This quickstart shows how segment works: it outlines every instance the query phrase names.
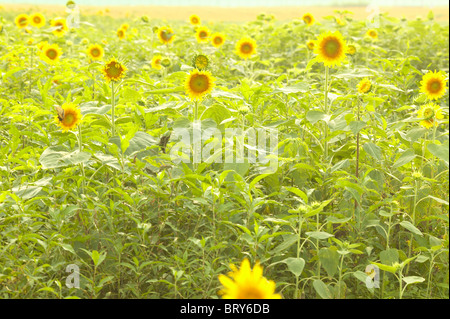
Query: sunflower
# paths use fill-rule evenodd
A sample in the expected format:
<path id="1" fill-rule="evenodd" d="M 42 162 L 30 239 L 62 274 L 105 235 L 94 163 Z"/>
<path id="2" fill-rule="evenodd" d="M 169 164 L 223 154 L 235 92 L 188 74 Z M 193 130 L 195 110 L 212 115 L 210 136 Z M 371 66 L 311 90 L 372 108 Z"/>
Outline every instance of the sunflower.
<path id="1" fill-rule="evenodd" d="M 200 71 L 197 69 L 193 69 L 187 78 L 185 84 L 185 89 L 187 93 L 192 100 L 204 98 L 202 97 L 211 92 L 214 86 L 214 79 L 209 71 Z"/>
<path id="2" fill-rule="evenodd" d="M 378 37 L 378 32 L 374 29 L 369 29 L 366 33 L 366 35 L 373 39 L 374 40 L 376 40 Z"/>
<path id="3" fill-rule="evenodd" d="M 123 30 L 127 31 L 129 27 L 129 24 L 125 23 L 121 25 L 119 29 L 123 29 Z"/>
<path id="4" fill-rule="evenodd" d="M 53 32 L 56 36 L 61 37 L 68 31 L 68 27 L 65 19 L 61 18 L 58 18 L 51 21 L 51 26 L 55 28 L 58 28 L 53 31 Z"/>
<path id="5" fill-rule="evenodd" d="M 314 50 L 315 44 L 316 43 L 312 40 L 308 40 L 310 41 L 307 41 L 306 46 L 307 44 L 308 49 L 313 50 Z"/>
<path id="6" fill-rule="evenodd" d="M 354 55 L 356 52 L 356 47 L 353 45 L 348 45 L 347 48 L 347 53 L 350 55 Z"/>
<path id="7" fill-rule="evenodd" d="M 246 59 L 250 57 L 254 54 L 256 53 L 257 44 L 256 44 L 255 40 L 252 39 L 247 37 L 244 37 L 236 43 L 236 54 L 240 56 L 241 58 Z"/>
<path id="8" fill-rule="evenodd" d="M 35 13 L 31 15 L 29 20 L 30 24 L 31 25 L 37 28 L 41 28 L 41 27 L 45 26 L 45 21 L 46 23 L 45 17 L 40 13 Z"/>
<path id="9" fill-rule="evenodd" d="M 69 102 L 62 105 L 58 110 L 58 114 L 55 118 L 55 122 L 62 128 L 63 132 L 67 132 L 67 131 L 75 129 L 77 125 L 81 123 L 82 116 L 80 111 L 78 107 L 72 103 Z"/>
<path id="10" fill-rule="evenodd" d="M 434 126 L 438 126 L 438 121 L 436 121 L 444 118 L 442 114 L 442 112 L 441 108 L 437 105 L 432 103 L 427 103 L 429 104 L 423 105 L 421 107 L 418 111 L 418 118 L 421 119 L 420 124 L 424 127 L 428 129 Z"/>
<path id="11" fill-rule="evenodd" d="M 41 59 L 42 59 L 49 64 L 53 65 L 57 63 L 62 55 L 62 51 L 58 44 L 54 44 L 48 45 L 50 44 L 44 44 L 40 53 Z"/>
<path id="12" fill-rule="evenodd" d="M 201 20 L 200 20 L 199 16 L 198 16 L 194 14 L 189 17 L 189 22 L 193 25 L 199 25 L 201 24 Z"/>
<path id="13" fill-rule="evenodd" d="M 90 42 L 88 38 L 83 38 L 80 43 L 83 45 L 86 45 L 90 43 L 88 42 Z"/>
<path id="14" fill-rule="evenodd" d="M 340 65 L 346 56 L 347 46 L 340 32 L 337 31 L 333 33 L 329 32 L 320 35 L 316 43 L 314 50 L 315 53 L 318 54 L 318 58 L 319 62 L 323 62 L 326 67 L 332 67 L 336 65 Z"/>
<path id="15" fill-rule="evenodd" d="M 209 41 L 210 34 L 210 30 L 206 27 L 202 26 L 204 27 L 198 27 L 196 30 L 196 38 L 199 43 L 205 43 Z"/>
<path id="16" fill-rule="evenodd" d="M 357 86 L 358 92 L 362 94 L 362 93 L 366 93 L 370 90 L 372 85 L 370 80 L 366 78 L 362 79 Z"/>
<path id="17" fill-rule="evenodd" d="M 86 51 L 88 55 L 91 59 L 95 61 L 99 61 L 103 59 L 104 53 L 103 47 L 97 44 L 91 44 Z"/>
<path id="18" fill-rule="evenodd" d="M 431 71 L 424 75 L 421 82 L 420 92 L 425 93 L 429 99 L 434 99 L 436 100 L 440 98 L 445 94 L 447 81 L 444 74 L 441 71 L 437 72 L 436 70 L 433 72 Z"/>
<path id="19" fill-rule="evenodd" d="M 161 60 L 162 60 L 162 56 L 161 55 L 157 55 L 153 57 L 151 63 L 152 68 L 159 70 L 162 69 Z"/>
<path id="20" fill-rule="evenodd" d="M 118 61 L 113 57 L 109 62 L 107 62 L 101 70 L 107 82 L 111 81 L 116 82 L 120 80 L 125 74 L 127 70 L 126 66 L 121 63 Z"/>
<path id="21" fill-rule="evenodd" d="M 41 51 L 42 51 L 45 46 L 49 44 L 48 43 L 47 41 L 43 41 L 39 42 L 36 46 L 40 52 Z"/>
<path id="22" fill-rule="evenodd" d="M 126 31 L 125 29 L 121 29 L 121 28 L 117 30 L 117 35 L 119 38 L 121 40 L 125 39 L 126 35 Z"/>
<path id="23" fill-rule="evenodd" d="M 202 54 L 198 54 L 193 58 L 192 63 L 193 67 L 201 71 L 202 70 L 206 70 L 209 65 L 209 59 L 206 55 Z"/>
<path id="24" fill-rule="evenodd" d="M 344 21 L 341 19 L 337 17 L 335 17 L 335 20 L 338 25 L 343 26 L 346 24 L 345 21 Z"/>
<path id="25" fill-rule="evenodd" d="M 158 31 L 158 37 L 161 43 L 166 44 L 167 44 L 171 43 L 174 39 L 174 34 L 173 30 L 169 27 L 159 27 L 157 33 Z"/>
<path id="26" fill-rule="evenodd" d="M 218 48 L 219 47 L 223 45 L 225 41 L 225 36 L 221 33 L 215 33 L 211 35 L 211 41 L 214 47 Z"/>
<path id="27" fill-rule="evenodd" d="M 308 13 L 304 14 L 302 18 L 305 23 L 309 26 L 313 25 L 315 21 L 315 20 L 312 14 Z"/>
<path id="28" fill-rule="evenodd" d="M 22 28 L 24 28 L 28 26 L 29 22 L 29 16 L 26 14 L 19 14 L 15 19 L 15 23 L 17 27 Z"/>
<path id="29" fill-rule="evenodd" d="M 228 277 L 220 274 L 218 278 L 223 287 L 219 292 L 223 299 L 281 299 L 281 295 L 276 293 L 275 292 L 275 282 L 267 280 L 263 275 L 263 270 L 258 261 L 252 270 L 249 261 L 246 257 L 242 262 L 239 271 L 234 265 L 230 265 L 232 272 L 228 273 Z"/>

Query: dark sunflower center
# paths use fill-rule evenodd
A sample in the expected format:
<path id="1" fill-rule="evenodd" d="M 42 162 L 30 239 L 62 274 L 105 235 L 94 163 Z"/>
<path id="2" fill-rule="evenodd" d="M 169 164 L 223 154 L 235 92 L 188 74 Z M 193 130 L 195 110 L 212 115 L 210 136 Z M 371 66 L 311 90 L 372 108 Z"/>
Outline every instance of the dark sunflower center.
<path id="1" fill-rule="evenodd" d="M 429 91 L 433 92 L 433 93 L 437 92 L 441 89 L 441 85 L 439 81 L 430 81 L 428 87 Z"/>
<path id="2" fill-rule="evenodd" d="M 324 46 L 324 48 L 325 52 L 328 57 L 335 57 L 339 54 L 340 48 L 340 43 L 335 39 L 330 39 L 328 40 L 327 40 Z"/>
<path id="3" fill-rule="evenodd" d="M 25 18 L 20 18 L 19 21 L 19 25 L 26 25 L 27 21 L 27 19 Z"/>
<path id="4" fill-rule="evenodd" d="M 423 114 L 425 119 L 428 120 L 432 119 L 434 116 L 434 110 L 432 108 L 428 108 L 424 110 Z"/>
<path id="5" fill-rule="evenodd" d="M 110 77 L 115 78 L 119 77 L 122 73 L 122 68 L 119 63 L 113 62 L 112 62 L 107 65 L 107 73 Z"/>
<path id="6" fill-rule="evenodd" d="M 52 60 L 56 59 L 57 55 L 58 55 L 57 51 L 53 49 L 48 49 L 50 50 L 47 50 L 46 54 L 48 58 L 50 58 Z"/>
<path id="7" fill-rule="evenodd" d="M 96 48 L 95 48 L 91 50 L 91 54 L 93 57 L 97 57 L 100 56 L 100 50 Z"/>
<path id="8" fill-rule="evenodd" d="M 37 24 L 39 24 L 41 21 L 40 17 L 34 17 L 33 21 Z"/>
<path id="9" fill-rule="evenodd" d="M 67 113 L 67 111 L 64 117 L 63 122 L 65 125 L 69 125 L 69 126 L 73 124 L 73 123 L 76 119 L 73 113 Z"/>
<path id="10" fill-rule="evenodd" d="M 264 296 L 260 290 L 254 287 L 240 287 L 240 289 L 238 299 L 263 299 Z"/>
<path id="11" fill-rule="evenodd" d="M 198 22 L 198 19 L 194 17 L 194 18 L 191 19 L 191 22 L 195 24 L 199 23 Z"/>
<path id="12" fill-rule="evenodd" d="M 252 45 L 248 43 L 243 43 L 245 44 L 242 44 L 241 48 L 241 52 L 246 53 L 250 53 L 252 50 Z"/>
<path id="13" fill-rule="evenodd" d="M 190 86 L 191 90 L 197 93 L 201 93 L 207 90 L 209 86 L 209 82 L 207 77 L 205 75 L 199 74 L 193 76 L 190 81 Z"/>
<path id="14" fill-rule="evenodd" d="M 164 30 L 161 35 L 164 40 L 166 41 L 170 40 L 171 36 L 171 35 L 168 31 Z"/>
<path id="15" fill-rule="evenodd" d="M 206 33 L 208 32 L 202 31 L 199 33 L 199 37 L 203 39 L 207 38 L 208 34 Z"/>
<path id="16" fill-rule="evenodd" d="M 214 43 L 217 44 L 221 44 L 222 43 L 222 39 L 219 37 L 215 37 L 214 39 Z"/>
<path id="17" fill-rule="evenodd" d="M 305 15 L 304 20 L 307 24 L 311 23 L 311 17 L 310 16 L 306 16 Z"/>

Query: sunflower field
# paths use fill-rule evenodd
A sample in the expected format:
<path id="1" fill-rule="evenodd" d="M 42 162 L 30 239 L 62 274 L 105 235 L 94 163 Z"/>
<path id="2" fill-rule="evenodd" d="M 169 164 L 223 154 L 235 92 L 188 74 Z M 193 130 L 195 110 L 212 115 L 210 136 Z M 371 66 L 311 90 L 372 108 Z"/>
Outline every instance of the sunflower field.
<path id="1" fill-rule="evenodd" d="M 449 155 L 448 124 L 449 24 L 435 20 L 432 11 L 416 19 L 400 19 L 383 12 L 370 20 L 354 20 L 350 11 L 342 10 L 321 19 L 305 12 L 291 21 L 278 21 L 274 16 L 262 13 L 246 23 L 212 22 L 199 15 L 186 16 L 185 21 L 164 21 L 142 17 L 114 18 L 106 14 L 73 16 L 73 1 L 62 15 L 0 11 L 0 299 L 42 298 L 232 299 L 449 299 L 448 211 Z"/>

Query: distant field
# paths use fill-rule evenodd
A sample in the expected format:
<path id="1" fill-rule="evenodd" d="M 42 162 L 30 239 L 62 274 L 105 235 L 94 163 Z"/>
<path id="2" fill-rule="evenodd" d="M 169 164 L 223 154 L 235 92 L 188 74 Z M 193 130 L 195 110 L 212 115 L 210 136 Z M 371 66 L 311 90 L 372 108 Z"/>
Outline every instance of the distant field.
<path id="1" fill-rule="evenodd" d="M 91 6 L 81 6 L 82 13 L 91 14 L 97 14 L 100 10 L 104 14 L 110 15 L 114 17 L 139 16 L 144 14 L 152 18 L 157 18 L 171 20 L 185 20 L 191 14 L 197 14 L 207 21 L 241 21 L 252 20 L 260 13 L 274 14 L 277 20 L 287 20 L 297 18 L 308 11 L 318 18 L 334 14 L 334 10 L 347 10 L 353 12 L 355 19 L 362 19 L 366 18 L 371 14 L 365 6 L 353 7 L 286 7 L 243 7 L 239 8 L 217 7 L 196 7 L 192 6 L 186 7 L 158 6 L 113 6 L 109 7 Z M 427 13 L 432 9 L 435 15 L 435 19 L 439 21 L 449 21 L 449 6 L 446 7 L 379 7 L 380 12 L 387 12 L 392 16 L 401 18 L 414 19 L 419 16 L 426 17 Z M 22 5 L 16 4 L 12 5 L 4 4 L 2 7 L 6 10 L 23 11 L 31 8 L 47 13 L 64 13 L 64 6 L 42 5 L 38 7 L 31 5 Z M 109 12 L 105 13 L 106 8 Z"/>

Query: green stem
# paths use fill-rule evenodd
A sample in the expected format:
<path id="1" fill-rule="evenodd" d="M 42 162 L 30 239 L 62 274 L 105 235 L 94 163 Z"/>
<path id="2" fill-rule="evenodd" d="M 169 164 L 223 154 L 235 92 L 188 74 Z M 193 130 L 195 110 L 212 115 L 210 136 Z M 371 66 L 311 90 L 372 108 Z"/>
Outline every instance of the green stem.
<path id="1" fill-rule="evenodd" d="M 112 136 L 115 136 L 115 96 L 114 87 L 114 83 L 115 82 L 111 81 L 111 107 L 112 105 L 111 112 L 111 123 L 112 127 L 111 130 Z"/>
<path id="2" fill-rule="evenodd" d="M 324 111 L 327 116 L 328 114 L 328 91 L 329 73 L 329 69 L 326 65 L 325 70 L 325 78 L 324 97 Z M 324 142 L 325 148 L 324 146 L 325 158 L 325 162 L 328 162 L 328 140 L 327 142 L 328 136 L 328 127 L 327 123 L 323 123 L 325 124 L 325 128 L 324 132 L 325 136 Z"/>

